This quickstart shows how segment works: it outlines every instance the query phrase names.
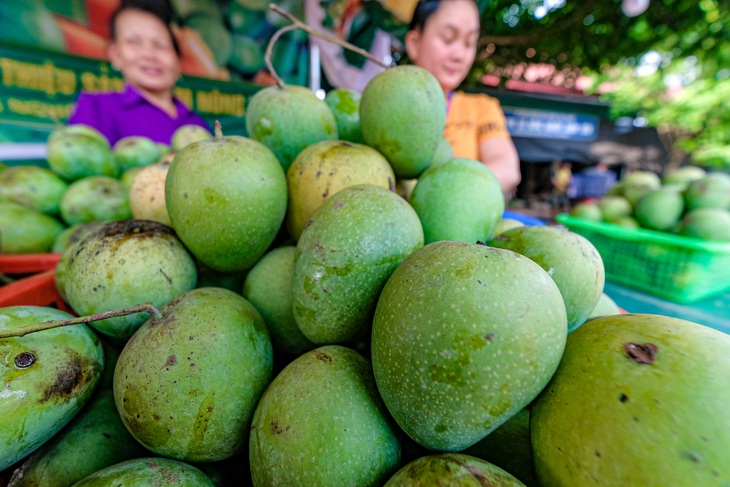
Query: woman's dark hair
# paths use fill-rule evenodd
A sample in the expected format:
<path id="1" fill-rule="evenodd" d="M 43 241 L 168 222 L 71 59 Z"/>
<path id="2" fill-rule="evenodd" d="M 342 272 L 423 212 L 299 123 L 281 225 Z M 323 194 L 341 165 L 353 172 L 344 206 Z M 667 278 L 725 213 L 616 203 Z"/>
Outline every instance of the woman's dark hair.
<path id="1" fill-rule="evenodd" d="M 438 9 L 443 1 L 449 1 L 447 0 L 419 0 L 416 6 L 409 26 L 409 30 L 423 30 L 428 20 Z"/>
<path id="2" fill-rule="evenodd" d="M 119 15 L 125 11 L 132 10 L 139 10 L 150 14 L 158 18 L 165 26 L 170 36 L 173 47 L 178 57 L 182 54 L 175 36 L 170 26 L 173 19 L 172 9 L 168 0 L 122 0 L 120 5 L 113 13 L 109 21 L 109 28 L 110 36 L 113 41 L 117 41 L 117 32 L 116 25 Z"/>

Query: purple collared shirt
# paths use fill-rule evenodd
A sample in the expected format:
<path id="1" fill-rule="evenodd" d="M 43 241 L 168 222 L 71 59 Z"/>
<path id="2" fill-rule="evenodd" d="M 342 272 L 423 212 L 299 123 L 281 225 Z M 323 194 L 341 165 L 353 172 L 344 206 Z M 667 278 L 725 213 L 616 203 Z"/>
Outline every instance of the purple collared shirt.
<path id="1" fill-rule="evenodd" d="M 121 138 L 129 136 L 146 136 L 154 141 L 170 145 L 173 132 L 182 125 L 191 124 L 202 126 L 210 131 L 209 126 L 196 114 L 189 109 L 178 99 L 174 99 L 178 116 L 174 118 L 150 102 L 131 86 L 126 84 L 124 92 L 98 93 L 81 93 L 78 99 L 74 110 L 69 119 L 68 124 L 83 123 L 95 128 L 105 135 L 112 146 Z"/>

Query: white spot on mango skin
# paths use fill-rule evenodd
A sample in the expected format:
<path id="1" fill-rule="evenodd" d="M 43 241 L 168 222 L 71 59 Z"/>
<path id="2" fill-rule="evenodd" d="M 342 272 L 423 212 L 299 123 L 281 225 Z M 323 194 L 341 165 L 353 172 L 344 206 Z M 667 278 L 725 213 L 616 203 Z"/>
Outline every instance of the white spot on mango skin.
<path id="1" fill-rule="evenodd" d="M 18 390 L 20 391 L 14 391 L 6 389 L 2 389 L 4 390 L 0 390 L 0 399 L 5 399 L 10 398 L 14 396 L 18 396 L 18 399 L 22 399 L 26 395 L 26 391 Z"/>
<path id="2" fill-rule="evenodd" d="M 547 272 L 547 274 L 551 277 L 552 277 L 554 272 L 554 268 L 552 266 Z"/>

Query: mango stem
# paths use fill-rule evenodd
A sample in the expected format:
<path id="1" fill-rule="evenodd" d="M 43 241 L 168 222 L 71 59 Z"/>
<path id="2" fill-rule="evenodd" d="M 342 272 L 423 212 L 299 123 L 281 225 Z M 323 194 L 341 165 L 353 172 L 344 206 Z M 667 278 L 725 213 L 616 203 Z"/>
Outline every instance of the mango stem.
<path id="1" fill-rule="evenodd" d="M 84 324 L 105 319 L 142 312 L 150 313 L 155 321 L 163 318 L 161 312 L 150 303 L 143 304 L 118 310 L 112 310 L 92 315 L 63 320 L 55 320 L 4 330 L 0 330 L 0 339 L 20 337 L 37 332 L 55 328 L 80 324 Z"/>
<path id="2" fill-rule="evenodd" d="M 273 34 L 267 46 L 264 58 L 265 63 L 269 72 L 276 82 L 277 86 L 282 90 L 285 86 L 284 81 L 279 77 L 274 68 L 271 59 L 274 45 L 284 33 L 295 30 L 300 27 L 293 24 L 281 28 Z"/>

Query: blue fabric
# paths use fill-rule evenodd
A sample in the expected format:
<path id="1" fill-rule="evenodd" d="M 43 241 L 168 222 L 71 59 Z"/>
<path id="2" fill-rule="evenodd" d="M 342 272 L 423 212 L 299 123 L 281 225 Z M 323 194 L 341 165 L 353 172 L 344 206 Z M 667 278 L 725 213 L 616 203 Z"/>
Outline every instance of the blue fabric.
<path id="1" fill-rule="evenodd" d="M 504 210 L 503 218 L 511 219 L 519 221 L 528 226 L 545 226 L 546 222 L 538 218 L 523 214 L 507 210 Z"/>

